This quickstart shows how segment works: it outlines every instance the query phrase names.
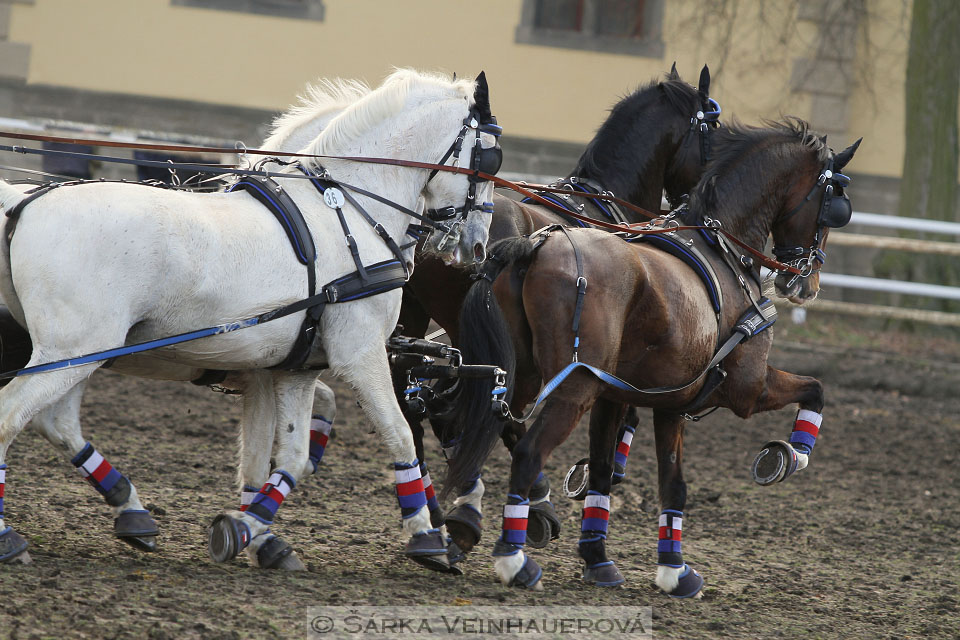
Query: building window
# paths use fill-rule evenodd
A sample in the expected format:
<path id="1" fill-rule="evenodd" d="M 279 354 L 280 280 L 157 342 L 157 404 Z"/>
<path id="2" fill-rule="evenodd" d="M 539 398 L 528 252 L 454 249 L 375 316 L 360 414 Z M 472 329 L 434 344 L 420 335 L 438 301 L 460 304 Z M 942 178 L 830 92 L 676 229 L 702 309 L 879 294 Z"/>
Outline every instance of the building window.
<path id="1" fill-rule="evenodd" d="M 290 18 L 324 20 L 324 7 L 323 0 L 171 0 L 172 5 L 188 7 L 227 11 L 237 11 L 247 13 Z"/>
<path id="2" fill-rule="evenodd" d="M 663 10 L 663 0 L 523 0 L 521 22 L 516 31 L 516 39 L 518 43 L 653 57 L 663 57 L 663 44 L 661 38 L 661 29 Z"/>

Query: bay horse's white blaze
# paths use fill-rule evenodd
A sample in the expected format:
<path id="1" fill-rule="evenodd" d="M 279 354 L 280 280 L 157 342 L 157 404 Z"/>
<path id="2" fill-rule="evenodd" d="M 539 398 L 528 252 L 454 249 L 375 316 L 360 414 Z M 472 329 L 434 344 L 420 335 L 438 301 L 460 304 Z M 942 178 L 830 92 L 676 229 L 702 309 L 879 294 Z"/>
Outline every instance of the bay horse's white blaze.
<path id="1" fill-rule="evenodd" d="M 165 191 L 136 185 L 103 183 L 59 188 L 28 205 L 9 244 L 0 246 L 0 291 L 17 318 L 29 328 L 34 347 L 30 365 L 242 319 L 307 297 L 306 274 L 276 222 L 246 193 L 197 194 Z M 402 69 L 334 117 L 306 152 L 394 157 L 435 163 L 452 143 L 473 103 L 473 81 L 449 81 Z M 411 463 L 415 458 L 412 436 L 393 395 L 384 344 L 397 321 L 401 295 L 395 291 L 327 308 L 319 324 L 319 343 L 309 363 L 325 364 L 355 387 L 361 405 L 397 462 Z M 83 382 L 102 362 L 15 379 L 0 392 L 0 465 L 12 440 L 32 417 L 42 414 L 54 438 L 72 455 L 84 446 L 78 415 Z M 275 464 L 296 480 L 307 470 L 309 410 L 316 376 L 312 372 L 272 372 L 252 381 L 252 399 L 243 416 L 252 426 L 273 413 L 278 445 Z M 154 351 L 156 359 L 198 369 L 256 370 L 276 364 L 287 355 L 302 321 L 301 313 L 263 325 Z M 369 189 L 411 209 L 422 199 L 429 207 L 460 206 L 466 197 L 467 178 L 442 172 L 428 183 L 428 171 L 331 160 L 323 163 L 335 179 Z M 312 232 L 317 249 L 317 282 L 323 284 L 355 269 L 335 214 L 306 180 L 285 180 L 282 184 L 298 204 Z M 389 259 L 393 255 L 354 209 L 347 206 L 343 209 L 365 265 Z M 373 200 L 358 197 L 371 215 L 400 243 L 410 221 L 406 216 Z M 485 239 L 489 216 L 474 214 L 473 235 L 464 232 L 460 250 Z M 422 533 L 431 526 L 425 508 L 403 522 L 408 533 Z M 22 198 L 20 190 L 0 182 L 0 206 L 8 210 Z M 231 512 L 256 535 L 266 527 L 244 513 Z M 141 507 L 133 489 L 128 500 L 115 508 L 118 512 Z M 271 438 L 254 438 L 244 425 L 244 449 L 249 435 L 268 452 Z M 477 195 L 489 199 L 490 184 L 484 184 Z M 475 131 L 470 129 L 464 148 L 471 148 Z"/>

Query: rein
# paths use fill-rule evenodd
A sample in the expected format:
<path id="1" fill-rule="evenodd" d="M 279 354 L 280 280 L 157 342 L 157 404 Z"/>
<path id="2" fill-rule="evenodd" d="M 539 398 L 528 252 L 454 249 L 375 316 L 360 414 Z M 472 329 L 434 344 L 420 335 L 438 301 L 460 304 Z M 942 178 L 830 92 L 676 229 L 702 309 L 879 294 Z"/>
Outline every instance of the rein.
<path id="1" fill-rule="evenodd" d="M 714 229 L 749 253 L 770 270 L 802 275 L 802 270 L 769 257 L 722 229 L 704 226 L 687 226 L 664 229 L 644 229 L 640 223 L 628 224 L 612 224 L 572 212 L 539 195 L 536 191 L 562 193 L 610 202 L 655 220 L 659 215 L 612 195 L 586 193 L 544 185 L 517 183 L 472 168 L 400 159 L 358 156 L 317 155 L 256 149 L 137 143 L 19 133 L 0 130 L 0 138 L 136 149 L 200 153 L 243 154 L 341 160 L 414 168 L 465 175 L 474 179 L 490 181 L 496 186 L 510 189 L 541 205 L 592 226 L 615 232 L 627 231 L 638 234 L 652 234 L 680 230 Z M 56 155 L 132 165 L 193 171 L 210 174 L 303 179 L 311 179 L 311 176 L 244 169 L 223 165 L 177 163 L 121 158 L 67 151 L 36 149 L 13 145 L 0 145 L 0 150 L 27 154 Z M 436 228 L 446 230 L 445 225 L 418 215 L 413 216 Z"/>

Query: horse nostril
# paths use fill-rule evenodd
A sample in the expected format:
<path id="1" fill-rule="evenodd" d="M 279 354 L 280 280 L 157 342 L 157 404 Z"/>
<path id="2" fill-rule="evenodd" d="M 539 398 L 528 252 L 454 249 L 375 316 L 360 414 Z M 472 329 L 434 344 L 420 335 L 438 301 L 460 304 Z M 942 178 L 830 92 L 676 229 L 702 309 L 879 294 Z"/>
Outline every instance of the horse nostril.
<path id="1" fill-rule="evenodd" d="M 474 246 L 474 257 L 476 263 L 480 263 L 484 262 L 486 258 L 486 254 L 485 247 L 482 243 L 476 243 Z"/>

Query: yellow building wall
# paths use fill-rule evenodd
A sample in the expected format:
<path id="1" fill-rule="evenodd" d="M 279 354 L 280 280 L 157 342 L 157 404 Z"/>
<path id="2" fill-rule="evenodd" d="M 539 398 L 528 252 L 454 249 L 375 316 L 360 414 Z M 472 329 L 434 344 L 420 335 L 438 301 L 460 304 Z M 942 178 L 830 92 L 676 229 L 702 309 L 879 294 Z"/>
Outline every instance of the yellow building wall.
<path id="1" fill-rule="evenodd" d="M 358 77 L 375 84 L 396 65 L 475 75 L 486 69 L 494 111 L 509 135 L 575 143 L 588 141 L 612 104 L 637 86 L 664 74 L 675 60 L 683 78 L 695 84 L 704 61 L 716 70 L 711 92 L 723 105 L 724 115 L 749 123 L 786 114 L 809 118 L 809 97 L 789 91 L 794 60 L 815 37 L 811 23 L 799 23 L 784 45 L 756 29 L 758 4 L 744 2 L 728 38 L 731 47 L 722 58 L 708 43 L 723 40 L 722 25 L 731 21 L 696 19 L 704 5 L 694 0 L 666 0 L 663 21 L 664 57 L 656 58 L 517 44 L 514 35 L 521 16 L 522 0 L 497 0 L 485 3 L 465 0 L 325 0 L 325 20 L 301 20 L 172 6 L 168 0 L 35 0 L 34 4 L 13 4 L 9 40 L 31 44 L 29 83 L 278 110 L 286 107 L 307 82 L 322 77 Z M 857 157 L 856 172 L 899 177 L 903 150 L 903 78 L 910 19 L 900 0 L 872 0 L 879 19 L 871 15 L 871 41 L 881 45 L 880 53 L 860 42 L 856 65 L 865 66 L 871 85 L 856 84 L 848 102 L 850 140 L 831 141 L 836 148 L 862 135 L 866 139 Z M 782 54 L 771 56 L 756 45 L 760 36 Z M 824 65 L 823 74 L 839 73 L 829 65 Z"/>

